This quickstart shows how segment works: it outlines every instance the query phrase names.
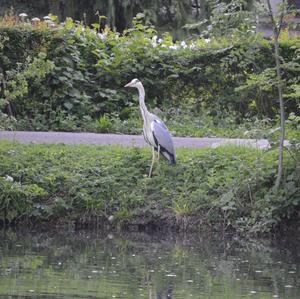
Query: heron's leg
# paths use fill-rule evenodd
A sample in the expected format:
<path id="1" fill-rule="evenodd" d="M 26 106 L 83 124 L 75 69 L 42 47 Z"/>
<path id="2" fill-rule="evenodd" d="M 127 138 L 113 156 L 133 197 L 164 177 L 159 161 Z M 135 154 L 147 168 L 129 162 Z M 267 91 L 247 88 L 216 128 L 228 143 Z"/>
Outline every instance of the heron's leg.
<path id="1" fill-rule="evenodd" d="M 160 158 L 160 145 L 158 145 L 157 152 L 157 170 L 159 171 L 160 170 L 160 166 L 159 162 Z"/>
<path id="2" fill-rule="evenodd" d="M 152 174 L 152 171 L 155 160 L 155 151 L 153 146 L 152 149 L 152 161 L 148 177 L 150 178 Z"/>
<path id="3" fill-rule="evenodd" d="M 159 162 L 160 156 L 160 145 L 158 145 L 158 157 L 157 155 L 158 159 L 158 163 Z"/>

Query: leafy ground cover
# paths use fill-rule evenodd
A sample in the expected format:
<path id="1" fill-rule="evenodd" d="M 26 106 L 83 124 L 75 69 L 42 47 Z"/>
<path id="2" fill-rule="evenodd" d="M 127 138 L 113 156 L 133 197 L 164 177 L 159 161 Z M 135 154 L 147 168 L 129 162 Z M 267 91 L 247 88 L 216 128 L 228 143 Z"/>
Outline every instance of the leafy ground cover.
<path id="1" fill-rule="evenodd" d="M 0 146 L 0 216 L 2 221 L 13 223 L 36 223 L 45 222 L 105 225 L 112 221 L 111 225 L 118 227 L 133 225 L 145 227 L 164 225 L 171 228 L 197 230 L 203 227 L 210 227 L 214 229 L 233 230 L 244 233 L 257 233 L 274 231 L 298 217 L 300 202 L 300 179 L 299 150 L 290 150 L 286 155 L 283 187 L 276 191 L 272 190 L 277 170 L 277 151 L 263 151 L 241 147 L 225 147 L 214 149 L 178 149 L 178 164 L 172 167 L 163 162 L 156 168 L 152 178 L 147 178 L 150 162 L 151 154 L 149 149 L 129 149 L 113 147 L 50 145 L 27 145 L 1 141 Z"/>

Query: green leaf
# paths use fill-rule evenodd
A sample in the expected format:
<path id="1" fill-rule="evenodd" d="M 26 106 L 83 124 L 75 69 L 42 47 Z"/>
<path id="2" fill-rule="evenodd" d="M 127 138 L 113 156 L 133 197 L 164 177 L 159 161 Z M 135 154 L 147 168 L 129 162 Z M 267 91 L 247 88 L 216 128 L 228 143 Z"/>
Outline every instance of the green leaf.
<path id="1" fill-rule="evenodd" d="M 93 28 L 97 29 L 101 28 L 100 27 L 99 23 L 94 23 L 92 24 L 91 24 Z"/>
<path id="2" fill-rule="evenodd" d="M 63 104 L 65 108 L 66 107 L 69 111 L 70 110 L 73 108 L 73 104 L 69 102 L 66 102 Z"/>

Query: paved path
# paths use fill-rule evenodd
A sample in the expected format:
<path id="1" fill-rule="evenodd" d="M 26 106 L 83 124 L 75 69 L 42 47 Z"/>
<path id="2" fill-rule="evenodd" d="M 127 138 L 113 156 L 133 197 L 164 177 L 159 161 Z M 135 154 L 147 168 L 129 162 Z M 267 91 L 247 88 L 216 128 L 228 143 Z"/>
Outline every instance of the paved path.
<path id="1" fill-rule="evenodd" d="M 24 143 L 49 143 L 80 144 L 110 145 L 119 145 L 127 147 L 133 146 L 142 147 L 147 146 L 142 136 L 138 135 L 127 135 L 107 134 L 85 133 L 54 132 L 37 132 L 15 131 L 0 131 L 0 140 L 18 141 Z M 263 149 L 269 148 L 269 142 L 264 139 L 259 140 L 251 139 L 239 139 L 217 138 L 209 138 L 173 137 L 175 147 L 197 148 L 204 147 L 210 147 L 214 148 L 226 144 L 244 145 Z"/>

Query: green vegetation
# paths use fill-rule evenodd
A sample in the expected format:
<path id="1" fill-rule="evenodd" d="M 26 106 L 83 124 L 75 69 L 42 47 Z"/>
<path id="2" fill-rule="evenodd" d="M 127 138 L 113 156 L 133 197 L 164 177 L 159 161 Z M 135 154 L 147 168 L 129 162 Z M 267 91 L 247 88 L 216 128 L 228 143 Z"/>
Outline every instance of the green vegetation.
<path id="1" fill-rule="evenodd" d="M 77 20 L 81 20 L 89 24 L 97 22 L 99 13 L 106 16 L 99 22 L 103 26 L 106 24 L 118 30 L 120 32 L 127 28 L 132 26 L 132 19 L 139 11 L 144 11 L 147 22 L 151 22 L 163 31 L 171 31 L 176 34 L 181 36 L 184 31 L 182 27 L 187 22 L 191 22 L 200 17 L 198 12 L 197 17 L 193 13 L 192 4 L 190 0 L 163 0 L 159 1 L 153 0 L 120 0 L 110 1 L 104 0 L 96 0 L 79 2 L 77 1 L 65 2 L 61 5 L 50 2 L 46 4 L 43 0 L 39 0 L 27 3 L 22 0 L 16 0 L 12 3 L 5 0 L 0 0 L 0 16 L 12 12 L 12 6 L 17 15 L 24 12 L 33 17 L 42 17 L 46 15 L 50 12 L 58 16 L 61 22 L 65 20 L 66 14 Z M 210 3 L 206 1 L 205 5 L 201 5 L 201 19 L 209 16 L 210 8 Z M 200 7 L 196 11 L 200 11 Z"/>
<path id="2" fill-rule="evenodd" d="M 131 93 L 123 89 L 124 84 L 136 77 L 142 80 L 147 92 L 147 103 L 152 109 L 158 107 L 161 111 L 162 116 L 176 135 L 205 136 L 247 136 L 260 137 L 269 133 L 264 130 L 257 132 L 257 128 L 261 127 L 273 130 L 278 126 L 278 106 L 276 91 L 276 74 L 272 52 L 273 42 L 265 40 L 259 35 L 251 30 L 250 21 L 244 29 L 230 30 L 230 35 L 224 39 L 216 26 L 210 39 L 198 38 L 188 42 L 173 42 L 171 36 L 166 33 L 159 38 L 154 27 L 144 25 L 144 15 L 138 15 L 134 21 L 134 27 L 120 34 L 107 28 L 99 33 L 99 23 L 93 24 L 94 30 L 67 19 L 64 28 L 59 25 L 54 29 L 49 29 L 44 22 L 34 26 L 20 21 L 13 16 L 4 18 L 0 24 L 0 62 L 3 82 L 0 94 L 0 127 L 27 130 L 84 131 L 134 133 L 140 133 L 140 120 L 135 93 Z M 283 66 L 284 92 L 287 114 L 299 112 L 299 38 L 289 38 L 288 32 L 283 32 L 280 41 L 280 53 L 285 62 Z M 255 122 L 254 130 L 248 125 Z"/>
<path id="3" fill-rule="evenodd" d="M 61 223 L 75 222 L 79 225 L 86 224 L 102 225 L 109 222 L 108 217 L 114 216 L 113 226 L 138 225 L 159 225 L 163 223 L 169 227 L 184 229 L 198 229 L 209 226 L 221 229 L 232 229 L 240 232 L 255 233 L 273 231 L 296 217 L 299 209 L 300 201 L 300 160 L 299 151 L 291 149 L 285 158 L 284 186 L 279 190 L 273 192 L 272 187 L 276 176 L 277 162 L 277 151 L 263 151 L 240 147 L 225 147 L 214 149 L 196 150 L 178 149 L 178 165 L 171 167 L 163 162 L 155 169 L 153 178 L 149 179 L 147 175 L 149 168 L 151 154 L 149 149 L 127 149 L 116 147 L 50 145 L 23 145 L 15 143 L 0 142 L 0 216 L 2 221 L 17 222 L 55 221 Z"/>
<path id="4" fill-rule="evenodd" d="M 147 93 L 146 104 L 166 122 L 174 136 L 221 136 L 251 138 L 268 138 L 276 147 L 283 126 L 279 127 L 278 85 L 282 87 L 280 99 L 286 114 L 286 137 L 291 143 L 285 154 L 282 181 L 279 189 L 272 189 L 277 175 L 278 158 L 274 150 L 263 152 L 241 148 L 225 148 L 213 150 L 182 150 L 178 152 L 178 165 L 173 168 L 162 164 L 152 179 L 147 178 L 149 163 L 148 150 L 111 148 L 25 145 L 2 143 L 0 166 L 0 208 L 2 220 L 10 222 L 27 221 L 74 221 L 80 224 L 109 222 L 113 217 L 115 226 L 131 224 L 143 225 L 164 223 L 182 229 L 204 225 L 253 233 L 273 231 L 297 216 L 299 208 L 299 147 L 300 133 L 299 100 L 300 96 L 299 37 L 290 37 L 288 29 L 281 31 L 276 48 L 276 57 L 280 59 L 280 74 L 277 78 L 273 52 L 274 42 L 263 38 L 253 30 L 253 23 L 239 1 L 212 8 L 206 32 L 188 41 L 175 42 L 169 33 L 160 34 L 145 21 L 145 15 L 139 13 L 133 21 L 133 27 L 120 33 L 103 26 L 103 16 L 98 16 L 100 21 L 87 27 L 68 18 L 64 25 L 58 24 L 56 17 L 51 16 L 52 21 L 40 21 L 32 24 L 12 15 L 5 16 L 0 22 L 0 128 L 18 130 L 84 131 L 140 134 L 142 125 L 136 94 L 124 90 L 123 85 L 135 77 L 142 81 Z M 185 28 L 192 31 L 204 24 L 191 24 Z"/>
<path id="5" fill-rule="evenodd" d="M 5 0 L 0 0 L 0 15 L 11 14 L 27 13 L 30 17 L 42 17 L 46 15 L 50 12 L 59 17 L 60 21 L 65 21 L 66 13 L 74 19 L 83 21 L 86 24 L 98 23 L 102 26 L 108 25 L 120 32 L 127 28 L 132 27 L 132 21 L 136 14 L 140 12 L 144 12 L 146 22 L 155 25 L 160 32 L 171 32 L 177 39 L 192 33 L 200 33 L 207 21 L 214 13 L 218 4 L 222 2 L 222 13 L 225 13 L 224 8 L 230 5 L 227 2 L 212 0 L 201 1 L 197 0 L 146 0 L 116 0 L 112 1 L 102 0 L 92 0 L 88 2 L 67 1 L 60 5 L 54 2 L 46 3 L 42 0 L 26 3 L 22 0 L 14 0 L 12 9 L 12 3 Z M 240 1 L 234 1 L 247 10 L 253 6 L 253 0 Z M 190 29 L 191 25 L 183 26 L 187 24 L 191 24 L 201 21 L 202 26 L 193 26 L 194 28 Z M 104 16 L 99 20 L 98 18 L 100 14 Z M 240 26 L 244 19 L 241 19 Z M 222 16 L 225 19 L 229 17 Z M 236 18 L 233 18 L 236 23 Z"/>

